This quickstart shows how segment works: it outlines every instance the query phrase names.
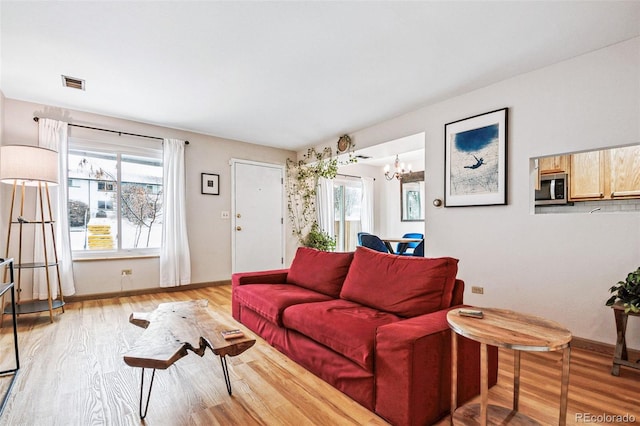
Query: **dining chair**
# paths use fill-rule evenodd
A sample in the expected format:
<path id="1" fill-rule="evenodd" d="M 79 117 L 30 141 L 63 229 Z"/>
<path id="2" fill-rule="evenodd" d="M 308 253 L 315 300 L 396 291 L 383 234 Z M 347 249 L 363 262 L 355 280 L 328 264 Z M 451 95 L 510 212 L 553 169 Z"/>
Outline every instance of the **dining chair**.
<path id="1" fill-rule="evenodd" d="M 362 242 L 362 246 L 378 251 L 386 253 L 389 253 L 389 251 L 384 243 L 378 236 L 370 234 L 363 234 L 361 237 Z"/>
<path id="2" fill-rule="evenodd" d="M 357 235 L 358 246 L 362 246 L 362 238 L 361 240 L 362 235 L 371 235 L 370 233 L 366 232 L 358 232 Z"/>
<path id="3" fill-rule="evenodd" d="M 418 246 L 419 242 L 411 242 L 409 243 L 398 243 L 396 250 L 396 254 L 407 255 L 412 255 L 416 247 Z M 424 235 L 421 233 L 407 233 L 403 235 L 403 238 L 415 238 L 424 239 Z M 411 248 L 411 251 L 406 251 Z"/>
<path id="4" fill-rule="evenodd" d="M 424 257 L 424 240 L 418 243 L 418 244 L 414 249 L 412 253 L 413 257 L 414 256 Z"/>

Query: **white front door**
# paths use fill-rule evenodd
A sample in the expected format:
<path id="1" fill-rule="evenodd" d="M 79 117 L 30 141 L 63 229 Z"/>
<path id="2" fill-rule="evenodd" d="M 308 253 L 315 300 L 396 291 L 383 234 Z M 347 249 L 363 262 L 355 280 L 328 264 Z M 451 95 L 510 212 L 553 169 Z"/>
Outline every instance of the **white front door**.
<path id="1" fill-rule="evenodd" d="M 232 248 L 233 252 L 232 261 L 232 272 L 242 272 L 284 268 L 284 166 L 239 160 L 232 160 L 233 191 L 232 210 Z"/>

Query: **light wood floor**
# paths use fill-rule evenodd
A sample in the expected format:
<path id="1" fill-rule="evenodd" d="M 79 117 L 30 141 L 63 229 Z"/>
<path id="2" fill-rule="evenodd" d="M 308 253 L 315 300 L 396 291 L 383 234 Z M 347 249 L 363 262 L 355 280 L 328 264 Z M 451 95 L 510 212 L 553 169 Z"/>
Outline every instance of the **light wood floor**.
<path id="1" fill-rule="evenodd" d="M 218 359 L 209 352 L 202 358 L 191 353 L 168 369 L 157 372 L 147 418 L 142 422 L 138 415 L 140 371 L 124 364 L 122 356 L 143 330 L 127 322 L 129 313 L 151 311 L 161 302 L 200 299 L 207 299 L 217 318 L 231 326 L 238 327 L 230 315 L 230 286 L 221 286 L 195 290 L 91 301 L 68 303 L 64 314 L 57 315 L 54 324 L 49 324 L 48 315 L 24 315 L 19 320 L 19 339 L 21 355 L 21 370 L 0 421 L 0 425 L 259 425 L 386 425 L 384 421 L 276 351 L 259 338 L 255 346 L 240 356 L 228 359 L 234 396 L 227 394 Z M 640 424 L 640 371 L 622 368 L 620 377 L 610 376 L 611 358 L 580 350 L 573 350 L 571 366 L 568 424 L 582 424 L 575 414 L 631 414 Z M 520 410 L 546 425 L 557 424 L 560 372 L 560 358 L 556 353 L 540 354 L 523 353 Z M 490 390 L 490 402 L 508 406 L 511 402 L 512 354 L 508 351 L 500 351 L 499 384 Z M 0 369 L 10 368 L 12 359 L 11 322 L 6 321 L 0 335 Z M 8 378 L 1 378 L 0 386 L 6 386 Z M 592 422 L 588 424 L 612 424 L 604 422 Z M 449 424 L 445 418 L 439 425 Z"/>

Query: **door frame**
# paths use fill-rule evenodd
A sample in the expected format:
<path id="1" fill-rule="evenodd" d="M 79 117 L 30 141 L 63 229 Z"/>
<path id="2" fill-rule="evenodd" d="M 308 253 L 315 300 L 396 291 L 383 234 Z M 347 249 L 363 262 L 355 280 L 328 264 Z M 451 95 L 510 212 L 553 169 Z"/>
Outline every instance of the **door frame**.
<path id="1" fill-rule="evenodd" d="M 281 164 L 262 162 L 233 158 L 231 158 L 229 162 L 231 173 L 231 225 L 230 229 L 231 235 L 231 247 L 232 273 L 236 273 L 236 240 L 235 236 L 236 220 L 236 165 L 241 164 L 279 169 L 281 173 L 282 196 L 281 201 L 282 223 L 281 234 L 281 257 L 283 260 L 283 265 L 286 260 L 285 256 L 286 250 L 286 243 L 285 234 L 286 224 L 285 220 L 286 214 L 286 198 L 284 181 L 286 172 L 285 165 Z"/>

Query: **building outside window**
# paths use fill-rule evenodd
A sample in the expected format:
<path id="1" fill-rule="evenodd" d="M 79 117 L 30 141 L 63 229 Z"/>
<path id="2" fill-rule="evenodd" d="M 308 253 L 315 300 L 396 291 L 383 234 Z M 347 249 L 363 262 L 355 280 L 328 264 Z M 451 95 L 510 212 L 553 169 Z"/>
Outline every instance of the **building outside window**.
<path id="1" fill-rule="evenodd" d="M 141 148 L 75 140 L 70 140 L 68 179 L 74 184 L 69 186 L 68 210 L 70 226 L 71 245 L 74 257 L 84 257 L 92 252 L 100 252 L 100 256 L 117 255 L 123 252 L 144 254 L 157 252 L 161 245 L 162 233 L 162 156 L 161 145 L 157 149 Z"/>

